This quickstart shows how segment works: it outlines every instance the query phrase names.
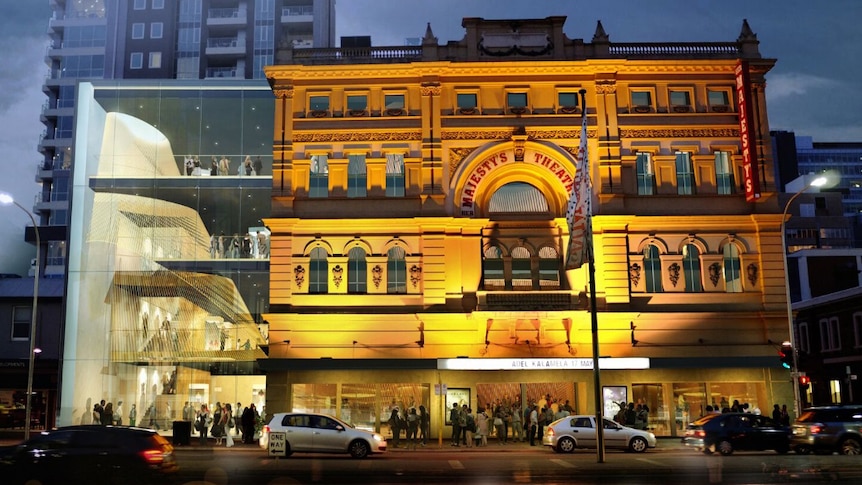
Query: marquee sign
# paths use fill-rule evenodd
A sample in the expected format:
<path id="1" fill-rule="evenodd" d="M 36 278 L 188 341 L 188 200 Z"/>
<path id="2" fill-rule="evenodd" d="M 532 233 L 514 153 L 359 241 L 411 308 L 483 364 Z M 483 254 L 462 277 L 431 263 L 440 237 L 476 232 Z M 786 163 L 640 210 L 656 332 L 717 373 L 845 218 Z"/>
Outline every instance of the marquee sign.
<path id="1" fill-rule="evenodd" d="M 474 202 L 477 191 L 483 180 L 492 173 L 506 167 L 522 163 L 538 166 L 552 174 L 564 186 L 566 194 L 570 194 L 574 181 L 574 177 L 567 167 L 568 163 L 558 161 L 544 153 L 533 150 L 526 150 L 522 161 L 516 161 L 514 151 L 510 149 L 488 155 L 475 165 L 471 172 L 466 177 L 466 181 L 458 198 L 462 216 L 474 216 Z"/>

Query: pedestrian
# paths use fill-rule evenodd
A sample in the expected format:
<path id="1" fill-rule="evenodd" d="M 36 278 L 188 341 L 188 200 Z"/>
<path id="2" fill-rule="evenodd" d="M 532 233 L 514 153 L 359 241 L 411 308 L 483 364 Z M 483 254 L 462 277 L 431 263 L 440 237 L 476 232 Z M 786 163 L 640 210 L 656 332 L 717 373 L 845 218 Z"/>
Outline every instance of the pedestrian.
<path id="1" fill-rule="evenodd" d="M 225 403 L 224 408 L 222 414 L 223 418 L 222 418 L 225 423 L 224 430 L 225 428 L 225 434 L 224 432 L 226 447 L 229 448 L 234 446 L 234 441 L 230 431 L 234 424 L 234 419 L 232 409 L 230 403 Z"/>
<path id="2" fill-rule="evenodd" d="M 200 410 L 197 415 L 196 420 L 196 427 L 200 435 L 200 446 L 207 446 L 207 436 L 208 428 L 212 421 L 209 411 L 206 404 L 201 404 Z"/>
<path id="3" fill-rule="evenodd" d="M 136 424 L 137 411 L 135 402 L 131 406 L 129 414 L 129 418 L 130 426 L 134 427 Z"/>
<path id="4" fill-rule="evenodd" d="M 430 433 L 430 416 L 427 411 L 423 404 L 419 406 L 420 438 L 421 446 L 426 446 L 428 437 Z"/>
<path id="5" fill-rule="evenodd" d="M 535 446 L 535 439 L 537 435 L 539 427 L 539 421 L 538 423 L 539 415 L 537 409 L 537 405 L 534 404 L 530 413 L 529 421 L 530 423 L 529 438 L 530 446 Z"/>
<path id="6" fill-rule="evenodd" d="M 407 427 L 408 448 L 416 449 L 416 444 L 417 440 L 420 421 L 415 407 L 411 407 L 406 417 Z"/>
<path id="7" fill-rule="evenodd" d="M 460 428 L 460 410 L 457 402 L 453 403 L 449 418 L 450 424 L 452 428 L 451 438 L 451 442 L 450 446 L 460 446 L 460 437 L 461 433 Z"/>

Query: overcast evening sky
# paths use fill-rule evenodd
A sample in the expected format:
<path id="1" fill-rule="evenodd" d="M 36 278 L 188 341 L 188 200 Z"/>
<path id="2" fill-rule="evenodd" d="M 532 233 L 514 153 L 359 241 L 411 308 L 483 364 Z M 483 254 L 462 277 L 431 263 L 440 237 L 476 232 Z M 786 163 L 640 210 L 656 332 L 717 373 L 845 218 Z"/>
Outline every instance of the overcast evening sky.
<path id="1" fill-rule="evenodd" d="M 767 75 L 767 106 L 771 130 L 792 130 L 798 135 L 812 136 L 815 141 L 862 141 L 862 0 L 405 0 L 336 0 L 336 36 L 371 35 L 373 46 L 403 45 L 406 38 L 423 37 L 428 22 L 440 44 L 463 38 L 462 18 L 509 19 L 538 18 L 560 15 L 568 16 L 564 29 L 568 37 L 590 42 L 599 19 L 612 42 L 736 41 L 745 18 L 758 37 L 762 57 L 778 59 L 775 67 Z M 36 164 L 42 159 L 36 148 L 44 127 L 38 118 L 46 98 L 40 89 L 49 71 L 43 60 L 47 46 L 47 26 L 51 13 L 48 0 L 4 0 L 0 20 L 0 152 L 5 167 L 0 178 L 0 191 L 7 191 L 29 210 L 39 189 L 34 180 Z M 23 242 L 23 229 L 30 219 L 16 207 L 0 207 L 0 272 L 25 273 L 34 248 Z"/>

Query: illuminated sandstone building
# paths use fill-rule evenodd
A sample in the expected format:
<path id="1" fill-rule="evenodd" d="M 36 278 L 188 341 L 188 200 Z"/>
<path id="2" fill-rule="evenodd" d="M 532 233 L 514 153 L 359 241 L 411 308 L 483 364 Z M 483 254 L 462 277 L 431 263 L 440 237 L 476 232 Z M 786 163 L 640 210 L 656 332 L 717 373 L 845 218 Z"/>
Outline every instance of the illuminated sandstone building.
<path id="1" fill-rule="evenodd" d="M 757 38 L 745 21 L 736 41 L 692 43 L 614 43 L 599 24 L 590 43 L 563 34 L 564 17 L 528 20 L 464 19 L 465 37 L 440 45 L 428 26 L 421 46 L 342 49 L 281 50 L 266 72 L 276 96 L 271 217 L 265 221 L 272 233 L 269 358 L 261 363 L 267 372 L 268 411 L 316 410 L 348 417 L 358 425 L 385 430 L 389 407 L 423 404 L 432 411 L 432 435 L 442 428 L 445 409 L 462 400 L 475 410 L 500 400 L 568 399 L 578 412 L 593 412 L 592 359 L 587 267 L 565 272 L 563 262 L 569 237 L 565 214 L 575 171 L 582 109 L 587 111 L 590 172 L 597 200 L 592 221 L 597 281 L 597 310 L 605 413 L 614 413 L 618 400 L 648 403 L 651 424 L 658 435 L 677 435 L 710 404 L 720 406 L 735 399 L 767 411 L 775 403 L 793 403 L 789 374 L 781 368 L 776 349 L 788 336 L 778 206 L 768 134 L 764 76 L 776 61 L 760 57 Z"/>

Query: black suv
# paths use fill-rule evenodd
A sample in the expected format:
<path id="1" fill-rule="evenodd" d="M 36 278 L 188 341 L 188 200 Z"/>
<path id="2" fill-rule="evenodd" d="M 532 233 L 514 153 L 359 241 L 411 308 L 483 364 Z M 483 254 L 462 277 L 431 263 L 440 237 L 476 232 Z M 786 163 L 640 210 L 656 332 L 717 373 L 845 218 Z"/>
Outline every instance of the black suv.
<path id="1" fill-rule="evenodd" d="M 802 454 L 814 452 L 831 453 L 835 452 L 845 455 L 862 455 L 862 406 L 856 405 L 849 406 L 828 406 L 814 407 L 806 409 L 793 425 L 792 432 L 791 445 L 795 452 Z"/>
<path id="2" fill-rule="evenodd" d="M 80 483 L 95 484 L 132 484 L 165 483 L 178 469 L 171 444 L 153 430 L 128 427 L 91 425 L 65 427 L 43 432 L 20 444 L 0 448 L 0 475 L 4 484 L 21 484 L 25 483 L 56 484 Z"/>

